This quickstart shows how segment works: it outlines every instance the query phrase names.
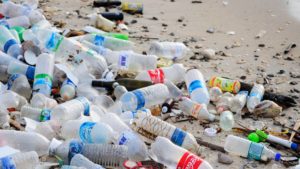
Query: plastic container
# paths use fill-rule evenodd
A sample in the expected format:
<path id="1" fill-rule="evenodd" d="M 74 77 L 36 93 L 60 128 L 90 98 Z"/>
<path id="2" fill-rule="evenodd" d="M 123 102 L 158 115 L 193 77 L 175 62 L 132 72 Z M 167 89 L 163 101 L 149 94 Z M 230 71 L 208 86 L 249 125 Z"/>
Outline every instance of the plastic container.
<path id="1" fill-rule="evenodd" d="M 219 87 L 222 91 L 227 92 L 238 93 L 240 89 L 241 85 L 239 81 L 238 80 L 234 80 L 218 77 L 215 76 L 213 77 L 209 80 L 209 86 L 212 87 Z"/>
<path id="2" fill-rule="evenodd" d="M 140 80 L 151 81 L 154 83 L 164 83 L 164 80 L 167 79 L 176 84 L 177 83 L 182 82 L 184 78 L 185 72 L 186 71 L 183 65 L 181 64 L 175 64 L 169 67 L 165 67 L 152 70 L 144 71 L 138 74 L 135 79 Z"/>
<path id="3" fill-rule="evenodd" d="M 174 83 L 167 79 L 164 81 L 165 86 L 166 85 L 167 86 L 170 93 L 171 98 L 175 100 L 177 100 L 181 98 L 184 94 L 183 93 Z"/>
<path id="4" fill-rule="evenodd" d="M 144 107 L 148 108 L 155 105 L 163 103 L 169 96 L 170 94 L 168 89 L 166 85 L 162 84 L 158 84 L 135 90 L 131 92 L 128 92 L 123 95 L 120 100 L 122 103 L 122 107 L 123 111 L 132 111 L 137 110 Z"/>
<path id="5" fill-rule="evenodd" d="M 180 169 L 180 168 L 185 169 L 189 168 L 198 169 L 213 169 L 213 168 L 208 162 L 197 156 L 193 154 L 185 149 L 178 146 L 177 146 L 167 139 L 163 137 L 157 137 L 154 143 L 151 144 L 151 148 L 150 150 L 155 161 L 156 161 L 163 164 L 169 168 Z"/>
<path id="6" fill-rule="evenodd" d="M 222 130 L 228 131 L 232 130 L 233 127 L 235 122 L 234 119 L 232 112 L 228 111 L 225 111 L 221 113 L 220 118 L 220 126 Z"/>
<path id="7" fill-rule="evenodd" d="M 235 112 L 240 113 L 246 104 L 248 95 L 248 91 L 241 91 L 235 96 L 234 97 L 231 102 L 231 106 L 230 107 L 231 111 Z"/>
<path id="8" fill-rule="evenodd" d="M 31 151 L 31 152 L 18 153 L 5 157 L 1 158 L 1 162 L 0 167 L 4 169 L 5 168 L 18 168 L 35 169 L 39 164 L 39 159 L 38 155 L 35 151 Z"/>
<path id="9" fill-rule="evenodd" d="M 44 95 L 40 93 L 36 93 L 38 94 L 33 95 L 32 100 L 31 98 L 30 104 L 34 107 L 42 109 L 51 109 L 57 106 L 58 105 L 57 101 L 51 98 L 49 98 Z"/>
<path id="10" fill-rule="evenodd" d="M 31 93 L 32 93 L 31 87 L 25 75 L 19 74 L 14 74 L 9 77 L 7 85 L 9 91 L 10 90 L 11 90 L 28 99 L 31 97 Z"/>
<path id="11" fill-rule="evenodd" d="M 77 154 L 71 159 L 70 164 L 70 165 L 80 167 L 84 167 L 88 169 L 105 169 L 102 166 L 94 163 L 84 156 L 80 154 Z"/>
<path id="12" fill-rule="evenodd" d="M 247 107 L 249 111 L 249 112 L 253 112 L 255 108 L 261 101 L 263 97 L 264 93 L 264 86 L 260 84 L 255 84 L 252 89 L 248 98 L 247 103 Z"/>
<path id="13" fill-rule="evenodd" d="M 11 63 L 10 62 L 16 61 L 17 62 L 21 62 L 16 59 L 17 58 L 12 57 L 9 55 L 1 51 L 0 52 L 0 65 L 4 65 L 7 66 Z"/>
<path id="14" fill-rule="evenodd" d="M 210 100 L 213 102 L 218 102 L 220 99 L 223 93 L 221 89 L 218 87 L 213 87 L 209 89 Z"/>
<path id="15" fill-rule="evenodd" d="M 206 89 L 206 84 L 202 74 L 199 70 L 195 69 L 191 69 L 186 72 L 185 79 L 186 85 L 188 89 L 188 91 L 190 95 L 191 100 L 201 104 L 208 104 L 210 100 L 209 94 L 207 88 Z"/>
<path id="16" fill-rule="evenodd" d="M 12 91 L 7 91 L 1 94 L 0 95 L 0 102 L 3 107 L 8 108 L 15 108 L 16 110 L 20 110 L 20 108 L 26 104 L 27 104 L 27 100 L 22 96 L 21 96 L 16 93 Z"/>
<path id="17" fill-rule="evenodd" d="M 71 80 L 67 78 L 63 83 L 61 88 L 60 90 L 60 94 L 62 98 L 66 101 L 71 99 L 75 97 L 76 91 L 76 86 Z"/>
<path id="18" fill-rule="evenodd" d="M 13 61 L 9 63 L 7 71 L 10 74 L 21 74 L 26 75 L 26 76 L 29 80 L 33 80 L 34 78 L 35 71 L 35 67 L 27 65 L 21 62 L 17 61 Z"/>
<path id="19" fill-rule="evenodd" d="M 204 104 L 200 104 L 193 101 L 186 97 L 184 97 L 179 101 L 178 106 L 181 111 L 182 109 L 182 111 L 185 115 L 192 116 L 197 119 L 201 120 L 205 120 L 214 121 L 215 119 L 215 115 L 209 113 L 208 109 L 207 111 L 207 106 Z"/>
<path id="20" fill-rule="evenodd" d="M 250 159 L 265 161 L 272 159 L 276 161 L 279 161 L 281 156 L 279 153 L 274 153 L 274 152 L 263 145 L 258 143 L 255 143 L 245 139 L 231 135 L 227 136 L 224 148 L 226 151 L 232 154 L 244 157 Z"/>
<path id="21" fill-rule="evenodd" d="M 234 95 L 228 92 L 226 93 L 224 93 L 216 104 L 217 113 L 219 113 L 219 114 L 225 111 L 230 110 L 231 103 L 234 96 Z"/>
<path id="22" fill-rule="evenodd" d="M 53 138 L 57 136 L 57 135 L 56 131 L 54 131 L 51 125 L 48 121 L 46 122 L 39 122 L 26 117 L 24 117 L 24 119 L 26 123 L 25 131 L 27 132 L 31 132 L 40 134 L 47 138 L 51 140 Z"/>
<path id="23" fill-rule="evenodd" d="M 21 26 L 25 28 L 26 28 L 30 27 L 31 23 L 30 25 L 30 21 L 28 17 L 23 15 L 24 16 L 19 16 L 12 18 L 4 20 L 1 21 L 0 24 L 1 25 L 7 26 L 9 28 L 16 26 Z"/>
<path id="24" fill-rule="evenodd" d="M 108 19 L 107 19 L 101 15 L 96 15 L 95 18 L 95 26 L 100 29 L 104 31 L 110 32 L 113 31 L 116 26 L 116 24 Z"/>
<path id="25" fill-rule="evenodd" d="M 38 56 L 37 61 L 35 72 L 33 87 L 33 95 L 37 93 L 41 93 L 49 97 L 51 93 L 52 87 L 53 74 L 54 70 L 54 65 L 55 59 L 54 55 L 45 53 L 42 53 L 42 54 Z"/>
<path id="26" fill-rule="evenodd" d="M 154 55 L 165 58 L 175 61 L 176 60 L 180 60 L 184 58 L 187 54 L 189 51 L 189 50 L 183 43 L 179 42 L 154 42 L 150 44 L 149 54 Z"/>
<path id="27" fill-rule="evenodd" d="M 11 33 L 5 26 L 1 25 L 0 26 L 0 46 L 1 50 L 8 54 L 8 55 L 13 56 L 13 57 L 18 59 L 22 52 L 21 44 L 17 42 L 15 38 Z"/>

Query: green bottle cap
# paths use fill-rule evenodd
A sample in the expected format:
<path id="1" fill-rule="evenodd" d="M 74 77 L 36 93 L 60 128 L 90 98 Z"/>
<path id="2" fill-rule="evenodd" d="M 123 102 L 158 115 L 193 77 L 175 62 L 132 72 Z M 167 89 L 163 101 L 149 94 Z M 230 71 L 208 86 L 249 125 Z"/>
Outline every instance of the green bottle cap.
<path id="1" fill-rule="evenodd" d="M 264 131 L 260 130 L 256 130 L 256 134 L 258 135 L 261 142 L 264 142 L 268 137 L 268 136 Z"/>
<path id="2" fill-rule="evenodd" d="M 249 140 L 256 143 L 259 143 L 260 140 L 258 135 L 254 132 L 253 132 L 249 134 L 248 137 Z"/>
<path id="3" fill-rule="evenodd" d="M 124 40 L 128 40 L 128 35 L 123 34 L 119 33 L 108 33 L 108 36 L 114 37 L 115 38 Z"/>
<path id="4" fill-rule="evenodd" d="M 10 29 L 15 30 L 17 31 L 19 38 L 21 42 L 24 40 L 23 37 L 23 33 L 26 29 L 24 27 L 18 26 L 13 26 L 15 27 L 11 27 Z"/>

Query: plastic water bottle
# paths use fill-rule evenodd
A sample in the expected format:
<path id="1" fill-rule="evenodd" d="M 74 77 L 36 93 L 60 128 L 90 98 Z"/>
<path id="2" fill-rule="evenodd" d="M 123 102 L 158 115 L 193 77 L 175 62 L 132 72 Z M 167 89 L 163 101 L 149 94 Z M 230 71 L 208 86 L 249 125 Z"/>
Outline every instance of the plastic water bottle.
<path id="1" fill-rule="evenodd" d="M 180 99 L 183 95 L 183 93 L 174 83 L 167 79 L 164 81 L 165 86 L 166 85 L 167 86 L 170 93 L 171 98 L 175 100 L 176 100 Z"/>
<path id="2" fill-rule="evenodd" d="M 223 111 L 225 112 L 221 112 L 220 119 L 220 126 L 222 130 L 229 131 L 233 128 L 235 122 L 234 119 L 232 112 L 228 111 Z"/>
<path id="3" fill-rule="evenodd" d="M 169 91 L 166 85 L 162 84 L 157 84 L 151 86 L 135 90 L 134 91 L 125 93 L 121 98 L 122 106 L 123 111 L 132 111 L 137 110 L 143 107 L 147 107 L 147 108 L 155 105 L 163 103 L 168 97 L 169 99 Z"/>
<path id="4" fill-rule="evenodd" d="M 77 154 L 71 159 L 70 164 L 70 165 L 80 167 L 84 167 L 88 169 L 105 169 L 102 166 L 94 163 L 84 156 L 80 154 Z"/>
<path id="5" fill-rule="evenodd" d="M 28 80 L 25 75 L 19 74 L 12 74 L 8 80 L 7 86 L 8 90 L 11 90 L 28 99 L 31 97 L 31 93 L 32 93 L 31 87 L 28 81 Z"/>
<path id="6" fill-rule="evenodd" d="M 255 84 L 252 89 L 250 93 L 249 97 L 247 101 L 247 107 L 249 111 L 249 112 L 253 112 L 255 107 L 260 103 L 263 97 L 264 93 L 264 86 L 260 84 Z"/>
<path id="7" fill-rule="evenodd" d="M 160 136 L 156 138 L 155 142 L 151 144 L 151 147 L 150 152 L 151 152 L 154 159 L 156 161 L 163 164 L 169 168 L 184 169 L 190 168 L 197 169 L 213 169 L 213 168 L 208 162 L 197 156 L 193 154 L 185 149 L 175 145 L 171 141 L 166 138 Z"/>
<path id="8" fill-rule="evenodd" d="M 53 129 L 51 125 L 48 121 L 46 122 L 39 122 L 26 117 L 24 117 L 24 119 L 26 123 L 25 131 L 28 132 L 32 132 L 40 134 L 50 140 L 55 137 L 56 137 L 57 134 Z"/>
<path id="9" fill-rule="evenodd" d="M 12 75 L 13 74 L 21 74 L 26 75 L 26 76 L 29 80 L 33 80 L 34 78 L 35 71 L 35 67 L 34 66 L 30 66 L 18 61 L 13 61 L 9 63 L 8 67 L 7 72 Z"/>
<path id="10" fill-rule="evenodd" d="M 119 115 L 122 120 L 126 125 L 130 126 L 132 121 L 136 116 L 137 112 L 140 111 L 146 114 L 147 115 L 151 115 L 151 111 L 149 109 L 143 108 L 142 109 L 135 111 L 127 111 L 123 112 Z"/>
<path id="11" fill-rule="evenodd" d="M 28 132 L 9 130 L 0 130 L 0 146 L 4 146 L 6 145 L 20 150 L 21 152 L 36 151 L 39 156 L 45 155 L 48 154 L 48 147 L 50 142 L 48 139 L 41 135 L 37 133 L 32 132 Z M 34 139 L 34 142 L 31 141 Z"/>
<path id="12" fill-rule="evenodd" d="M 57 101 L 51 98 L 49 98 L 44 95 L 40 93 L 36 93 L 38 94 L 33 95 L 32 100 L 31 98 L 30 104 L 34 107 L 42 109 L 44 108 L 49 109 L 51 109 L 57 106 Z"/>
<path id="13" fill-rule="evenodd" d="M 116 26 L 117 25 L 113 22 L 105 18 L 101 15 L 97 15 L 93 18 L 95 21 L 95 26 L 100 29 L 104 31 L 110 32 L 113 31 L 113 30 Z"/>
<path id="14" fill-rule="evenodd" d="M 169 67 L 165 67 L 152 70 L 144 71 L 138 74 L 136 78 L 134 79 L 140 80 L 151 81 L 154 83 L 164 83 L 164 80 L 167 79 L 176 84 L 177 83 L 182 82 L 184 78 L 185 72 L 186 71 L 183 65 L 181 64 L 175 64 Z"/>
<path id="15" fill-rule="evenodd" d="M 0 106 L 0 127 L 4 129 L 10 126 L 9 123 L 10 118 L 8 110 L 2 106 Z"/>
<path id="16" fill-rule="evenodd" d="M 280 160 L 281 156 L 279 153 L 275 153 L 271 150 L 266 147 L 262 144 L 257 143 L 249 141 L 249 140 L 238 137 L 236 136 L 230 135 L 228 136 L 227 136 L 224 148 L 227 152 L 250 159 L 258 160 L 267 161 L 271 159 L 278 161 Z"/>
<path id="17" fill-rule="evenodd" d="M 33 87 L 33 95 L 37 93 L 41 93 L 49 97 L 51 93 L 52 88 L 52 84 L 54 67 L 54 63 L 55 59 L 54 55 L 45 53 L 42 54 L 37 57 L 37 62 L 35 72 Z"/>
<path id="18" fill-rule="evenodd" d="M 228 92 L 224 93 L 216 104 L 217 113 L 219 113 L 219 114 L 227 110 L 230 110 L 231 103 L 234 96 L 234 95 Z"/>
<path id="19" fill-rule="evenodd" d="M 8 108 L 15 108 L 16 110 L 20 110 L 20 108 L 26 104 L 27 104 L 27 102 L 26 98 L 23 97 L 12 91 L 7 91 L 4 93 L 0 94 L 0 102 L 3 107 Z"/>
<path id="20" fill-rule="evenodd" d="M 205 120 L 214 121 L 215 117 L 215 115 L 209 113 L 205 104 L 200 104 L 193 101 L 186 97 L 184 97 L 179 101 L 178 105 L 179 109 L 183 111 L 183 113 L 189 116 L 192 116 L 197 119 L 201 120 Z"/>
<path id="21" fill-rule="evenodd" d="M 24 16 L 20 16 L 4 20 L 2 20 L 0 21 L 0 25 L 6 26 L 6 27 L 10 28 L 16 26 L 21 26 L 25 28 L 27 28 L 31 25 L 30 22 L 29 18 L 28 17 L 23 15 Z"/>
<path id="22" fill-rule="evenodd" d="M 5 65 L 0 65 L 0 81 L 5 83 L 6 82 L 8 81 L 9 76 L 7 72 L 8 67 Z"/>
<path id="23" fill-rule="evenodd" d="M 37 153 L 35 151 L 31 151 L 31 152 L 18 153 L 8 156 L 4 157 L 0 159 L 0 167 L 4 169 L 7 168 L 19 168 L 34 169 L 38 166 L 39 162 L 39 158 Z"/>
<path id="24" fill-rule="evenodd" d="M 22 50 L 21 45 L 19 44 L 11 33 L 5 26 L 1 25 L 0 26 L 0 46 L 1 50 L 8 54 L 9 55 L 14 57 L 15 58 L 19 59 L 20 54 L 21 56 Z"/>
<path id="25" fill-rule="evenodd" d="M 206 85 L 205 81 L 202 74 L 199 70 L 195 69 L 191 69 L 186 72 L 185 79 L 186 85 L 188 89 L 191 99 L 192 100 L 198 102 L 196 103 L 204 104 L 208 104 L 210 100 L 208 91 Z"/>
<path id="26" fill-rule="evenodd" d="M 160 57 L 163 57 L 172 60 L 180 60 L 184 58 L 187 54 L 189 50 L 183 43 L 179 42 L 154 42 L 150 44 L 149 54 L 156 55 Z"/>
<path id="27" fill-rule="evenodd" d="M 235 112 L 240 113 L 243 108 L 246 104 L 248 95 L 248 91 L 241 91 L 235 96 L 234 97 L 231 102 L 231 106 L 230 107 L 231 111 Z"/>
<path id="28" fill-rule="evenodd" d="M 40 108 L 36 108 L 29 105 L 24 105 L 23 107 L 22 105 L 21 112 L 20 110 L 21 114 L 22 117 L 26 117 L 32 119 L 36 121 L 46 121 L 50 120 L 51 114 L 51 110 L 46 108 L 42 109 Z"/>
<path id="29" fill-rule="evenodd" d="M 227 92 L 238 93 L 240 89 L 241 85 L 239 81 L 237 80 L 233 80 L 219 77 L 213 76 L 209 81 L 209 86 L 212 87 L 219 87 L 222 91 Z"/>
<path id="30" fill-rule="evenodd" d="M 113 93 L 116 98 L 116 100 L 119 100 L 123 94 L 126 94 L 124 93 L 128 92 L 126 88 L 126 87 L 123 86 L 116 82 L 114 83 L 113 84 L 114 92 Z"/>
<path id="31" fill-rule="evenodd" d="M 0 65 L 4 65 L 8 66 L 10 62 L 14 61 L 19 62 L 20 62 L 20 61 L 13 57 L 12 57 L 9 55 L 5 53 L 0 50 Z"/>
<path id="32" fill-rule="evenodd" d="M 184 148 L 190 151 L 197 153 L 199 152 L 199 146 L 194 136 L 191 134 L 182 130 L 181 129 L 154 116 L 150 115 L 148 116 L 143 113 L 137 113 L 136 117 L 137 118 L 133 120 L 132 124 L 132 128 L 133 128 L 139 132 L 140 130 L 141 129 L 156 136 L 160 136 L 165 137 L 169 139 L 175 144 Z M 147 136 L 150 137 L 152 136 Z"/>
<path id="33" fill-rule="evenodd" d="M 218 87 L 212 87 L 212 89 L 211 87 L 209 91 L 210 99 L 212 102 L 218 102 L 220 99 L 223 93 L 221 89 Z"/>
<path id="34" fill-rule="evenodd" d="M 76 86 L 68 77 L 63 83 L 61 88 L 60 90 L 60 94 L 63 99 L 66 100 L 66 101 L 71 99 L 75 97 L 76 91 Z"/>

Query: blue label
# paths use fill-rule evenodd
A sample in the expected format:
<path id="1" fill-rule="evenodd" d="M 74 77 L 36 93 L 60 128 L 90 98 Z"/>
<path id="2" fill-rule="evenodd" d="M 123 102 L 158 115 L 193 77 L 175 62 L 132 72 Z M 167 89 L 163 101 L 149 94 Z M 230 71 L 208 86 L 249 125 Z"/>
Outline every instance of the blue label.
<path id="1" fill-rule="evenodd" d="M 40 121 L 42 122 L 47 121 L 51 119 L 51 110 L 47 109 L 43 109 L 41 112 L 40 117 Z"/>
<path id="2" fill-rule="evenodd" d="M 27 70 L 26 71 L 26 77 L 31 80 L 35 79 L 34 78 L 35 71 L 35 67 L 33 66 L 28 66 Z"/>
<path id="3" fill-rule="evenodd" d="M 13 157 L 7 156 L 9 157 L 5 157 L 1 159 L 2 167 L 1 165 L 2 169 L 16 169 L 16 166 L 12 158 Z"/>
<path id="4" fill-rule="evenodd" d="M 19 75 L 21 74 L 14 74 L 10 76 L 7 83 L 7 89 L 10 90 L 12 86 L 14 81 L 21 76 Z"/>
<path id="5" fill-rule="evenodd" d="M 197 80 L 193 81 L 191 84 L 190 82 L 189 88 L 189 92 L 190 94 L 195 90 L 199 88 L 203 88 L 203 85 L 201 81 L 200 80 Z"/>
<path id="6" fill-rule="evenodd" d="M 7 53 L 10 47 L 18 43 L 15 41 L 17 40 L 11 39 L 9 40 L 5 43 L 3 48 L 5 53 Z"/>
<path id="7" fill-rule="evenodd" d="M 86 122 L 84 123 L 80 126 L 79 135 L 81 139 L 84 143 L 93 143 L 93 141 L 91 137 L 91 132 L 93 128 L 96 124 L 97 123 L 91 122 Z"/>
<path id="8" fill-rule="evenodd" d="M 248 157 L 246 158 L 251 159 L 260 160 L 261 158 L 262 152 L 264 148 L 264 146 L 262 144 L 251 142 L 248 152 Z"/>
<path id="9" fill-rule="evenodd" d="M 143 94 L 140 90 L 136 90 L 132 92 L 136 97 L 137 101 L 137 105 L 136 110 L 137 110 L 144 107 L 145 105 L 145 99 Z"/>
<path id="10" fill-rule="evenodd" d="M 94 39 L 94 44 L 98 46 L 103 46 L 105 38 L 103 36 L 97 35 L 96 35 Z"/>
<path id="11" fill-rule="evenodd" d="M 248 96 L 249 92 L 247 91 L 241 91 L 237 93 L 240 95 L 244 95 Z"/>
<path id="12" fill-rule="evenodd" d="M 70 85 L 74 87 L 75 89 L 76 85 L 68 78 L 63 82 L 62 86 L 66 85 Z"/>
<path id="13" fill-rule="evenodd" d="M 83 149 L 83 143 L 79 141 L 75 140 L 72 140 L 69 145 L 69 155 L 68 153 L 69 162 L 73 157 L 73 156 L 77 154 L 81 154 Z"/>
<path id="14" fill-rule="evenodd" d="M 56 51 L 59 45 L 63 38 L 63 36 L 54 32 L 52 32 L 52 33 L 49 40 L 46 44 L 46 48 L 52 51 Z"/>
<path id="15" fill-rule="evenodd" d="M 42 78 L 40 79 L 36 79 L 33 85 L 34 90 L 35 89 L 39 89 L 40 90 L 36 92 L 40 93 L 46 93 L 44 94 L 49 93 L 51 93 L 52 83 L 52 82 L 47 79 L 49 78 Z M 39 85 L 47 86 L 46 87 L 46 91 L 40 91 L 42 90 L 41 88 L 37 88 L 35 87 Z"/>
<path id="16" fill-rule="evenodd" d="M 171 141 L 175 144 L 179 146 L 181 146 L 185 138 L 186 134 L 187 133 L 182 130 L 178 128 L 176 128 L 171 138 Z"/>
<path id="17" fill-rule="evenodd" d="M 252 92 L 250 93 L 249 97 L 257 97 L 260 101 L 262 99 L 262 95 L 259 93 L 250 91 Z"/>
<path id="18" fill-rule="evenodd" d="M 83 97 L 77 97 L 76 99 L 78 100 L 83 104 L 84 110 L 83 114 L 86 116 L 89 116 L 90 114 L 90 104 L 87 98 Z"/>
<path id="19" fill-rule="evenodd" d="M 124 53 L 120 53 L 119 58 L 119 66 L 124 68 L 128 68 L 128 54 L 123 52 Z"/>
<path id="20" fill-rule="evenodd" d="M 119 145 L 124 145 L 127 141 L 127 139 L 124 135 L 124 133 L 119 140 Z"/>

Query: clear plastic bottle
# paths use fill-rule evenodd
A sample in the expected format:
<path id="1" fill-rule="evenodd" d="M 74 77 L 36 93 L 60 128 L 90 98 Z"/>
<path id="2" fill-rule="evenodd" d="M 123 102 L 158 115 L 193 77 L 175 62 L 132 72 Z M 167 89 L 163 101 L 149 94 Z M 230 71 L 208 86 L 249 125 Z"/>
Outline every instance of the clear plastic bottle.
<path id="1" fill-rule="evenodd" d="M 13 57 L 12 57 L 9 55 L 5 53 L 0 50 L 0 65 L 4 65 L 8 66 L 10 62 L 14 61 L 19 62 L 20 62 L 20 61 Z"/>
<path id="2" fill-rule="evenodd" d="M 215 119 L 215 115 L 209 113 L 208 109 L 207 111 L 207 106 L 205 104 L 201 104 L 197 103 L 186 97 L 184 97 L 179 101 L 178 105 L 179 109 L 183 111 L 184 114 L 195 117 L 197 119 L 201 120 L 205 120 L 214 121 Z"/>
<path id="3" fill-rule="evenodd" d="M 166 85 L 167 86 L 170 93 L 171 98 L 175 100 L 176 100 L 180 99 L 183 95 L 183 93 L 174 83 L 167 79 L 164 81 L 165 86 Z"/>
<path id="4" fill-rule="evenodd" d="M 236 94 L 232 100 L 231 105 L 230 107 L 231 111 L 235 112 L 240 113 L 242 109 L 243 109 L 246 104 L 248 95 L 248 91 L 240 91 L 237 95 Z"/>
<path id="5" fill-rule="evenodd" d="M 3 19 L 0 23 L 0 25 L 2 25 L 6 26 L 10 28 L 16 26 L 21 26 L 25 28 L 27 28 L 31 25 L 30 22 L 29 18 L 27 16 L 21 15 L 23 16 L 19 16 L 12 18 L 4 20 Z"/>
<path id="6" fill-rule="evenodd" d="M 76 91 L 76 86 L 68 77 L 63 83 L 61 88 L 60 90 L 60 94 L 62 98 L 66 101 L 71 99 L 75 97 Z"/>
<path id="7" fill-rule="evenodd" d="M 37 153 L 34 151 L 29 151 L 31 152 L 17 153 L 10 156 L 7 156 L 3 158 L 1 158 L 0 167 L 1 168 L 5 169 L 6 168 L 11 168 L 20 169 L 18 168 L 34 169 L 38 166 L 39 162 L 39 158 Z"/>
<path id="8" fill-rule="evenodd" d="M 138 131 L 142 129 L 148 133 L 150 133 L 154 135 L 159 136 L 165 137 L 169 139 L 175 144 L 195 153 L 199 153 L 199 149 L 200 147 L 197 142 L 194 136 L 191 134 L 180 129 L 175 126 L 160 119 L 151 115 L 148 116 L 143 113 L 137 113 L 136 118 L 133 120 L 132 125 L 133 128 Z"/>
<path id="9" fill-rule="evenodd" d="M 138 111 L 141 111 L 147 115 L 151 115 L 151 111 L 149 109 L 143 108 L 142 109 L 135 111 L 126 111 L 121 113 L 120 115 L 120 119 L 122 119 L 122 120 L 126 125 L 130 126 L 133 119 L 135 118 Z"/>
<path id="10" fill-rule="evenodd" d="M 39 156 L 45 155 L 48 154 L 48 148 L 50 141 L 45 137 L 37 133 L 32 132 L 28 132 L 9 130 L 0 130 L 0 146 L 2 146 L 7 145 L 16 149 L 19 149 L 21 152 L 36 151 Z"/>
<path id="11" fill-rule="evenodd" d="M 119 100 L 123 94 L 126 94 L 124 93 L 128 92 L 126 88 L 126 87 L 123 86 L 116 82 L 114 83 L 113 84 L 114 92 L 113 93 L 116 98 L 116 100 Z"/>
<path id="12" fill-rule="evenodd" d="M 220 119 L 220 126 L 222 130 L 229 131 L 233 128 L 235 122 L 234 119 L 232 112 L 228 111 L 223 111 L 225 112 L 221 112 Z"/>
<path id="13" fill-rule="evenodd" d="M 1 25 L 0 26 L 0 46 L 1 50 L 8 54 L 9 55 L 14 57 L 15 58 L 19 58 L 22 52 L 21 44 L 17 43 L 16 39 L 14 37 L 11 33 L 5 26 Z"/>
<path id="14" fill-rule="evenodd" d="M 140 80 L 151 81 L 154 83 L 164 83 L 164 80 L 167 79 L 176 84 L 183 81 L 186 70 L 182 64 L 175 64 L 169 67 L 165 67 L 152 70 L 144 71 L 138 74 L 135 79 Z"/>
<path id="15" fill-rule="evenodd" d="M 224 93 L 216 104 L 217 113 L 219 113 L 219 114 L 227 110 L 230 110 L 231 103 L 234 96 L 234 95 L 228 92 Z"/>
<path id="16" fill-rule="evenodd" d="M 26 123 L 25 131 L 28 132 L 32 132 L 40 134 L 44 136 L 48 139 L 50 140 L 55 137 L 56 137 L 56 133 L 52 128 L 51 124 L 47 122 L 39 122 L 25 117 L 24 119 Z"/>
<path id="17" fill-rule="evenodd" d="M 43 109 L 30 106 L 31 105 L 24 105 L 23 107 L 22 105 L 21 112 L 20 110 L 21 114 L 22 117 L 26 117 L 32 119 L 36 121 L 46 121 L 50 120 L 51 114 L 51 110 L 46 108 Z"/>
<path id="18" fill-rule="evenodd" d="M 185 149 L 175 145 L 169 140 L 163 137 L 157 137 L 155 141 L 155 142 L 151 144 L 151 148 L 150 151 L 151 152 L 154 159 L 156 161 L 163 164 L 169 168 L 180 169 L 185 169 L 189 168 L 198 169 L 213 169 L 213 168 L 208 162 L 197 156 L 193 154 Z"/>
<path id="19" fill-rule="evenodd" d="M 87 169 L 87 168 L 84 167 L 71 166 L 71 165 L 62 165 L 61 169 Z M 89 169 L 89 168 L 88 169 Z"/>
<path id="20" fill-rule="evenodd" d="M 166 99 L 170 97 L 169 95 L 170 95 L 169 91 L 166 85 L 162 84 L 158 84 L 135 90 L 134 91 L 125 93 L 121 98 L 122 106 L 123 111 L 132 111 L 137 110 L 143 107 L 151 107 L 151 106 L 163 103 Z"/>
<path id="21" fill-rule="evenodd" d="M 22 96 L 21 96 L 16 93 L 12 91 L 7 91 L 4 93 L 0 94 L 0 102 L 3 107 L 8 108 L 15 108 L 16 110 L 20 110 L 20 108 L 26 104 L 27 104 L 27 100 Z"/>
<path id="22" fill-rule="evenodd" d="M 183 43 L 179 42 L 154 42 L 150 44 L 149 54 L 157 55 L 157 56 L 166 58 L 172 60 L 180 60 L 184 58 L 187 54 L 189 51 L 189 50 Z"/>
<path id="23" fill-rule="evenodd" d="M 218 102 L 220 99 L 223 93 L 221 89 L 218 87 L 213 87 L 209 89 L 210 100 L 213 102 Z"/>
<path id="24" fill-rule="evenodd" d="M 35 67 L 34 66 L 30 66 L 18 61 L 13 61 L 9 63 L 8 68 L 7 70 L 8 74 L 21 74 L 26 75 L 26 76 L 29 80 L 33 80 L 34 78 L 35 71 Z"/>
<path id="25" fill-rule="evenodd" d="M 2 106 L 0 106 L 0 128 L 4 129 L 10 126 L 9 123 L 10 118 L 8 110 Z"/>
<path id="26" fill-rule="evenodd" d="M 249 112 L 253 112 L 255 107 L 260 103 L 263 97 L 264 93 L 264 86 L 260 84 L 255 84 L 252 89 L 250 93 L 249 97 L 247 101 L 247 107 L 249 111 Z"/>
<path id="27" fill-rule="evenodd" d="M 230 135 L 228 136 L 227 136 L 224 148 L 226 151 L 235 155 L 241 156 L 246 158 L 258 160 L 267 161 L 271 159 L 273 159 L 277 161 L 279 161 L 281 156 L 279 153 L 276 153 L 266 147 L 262 144 L 257 143 L 249 141 L 249 140 L 238 137 L 236 136 Z"/>
<path id="28" fill-rule="evenodd" d="M 8 67 L 5 65 L 0 65 L 0 81 L 4 83 L 8 81 L 9 76 L 7 72 Z"/>
<path id="29" fill-rule="evenodd" d="M 44 95 L 40 93 L 36 93 L 38 94 L 33 95 L 32 100 L 31 98 L 30 104 L 34 107 L 42 109 L 51 109 L 57 106 L 58 105 L 57 101 L 51 98 L 47 97 Z"/>
<path id="30" fill-rule="evenodd" d="M 202 74 L 199 70 L 195 69 L 191 69 L 186 72 L 185 79 L 186 85 L 188 89 L 191 99 L 192 100 L 198 102 L 196 103 L 204 104 L 208 104 L 210 100 L 209 94 L 208 92 L 204 78 Z"/>
<path id="31" fill-rule="evenodd" d="M 70 165 L 80 167 L 84 167 L 88 169 L 105 169 L 102 166 L 94 163 L 84 156 L 80 154 L 77 154 L 71 159 L 70 164 Z"/>
<path id="32" fill-rule="evenodd" d="M 11 90 L 28 99 L 31 97 L 31 93 L 32 93 L 31 87 L 26 76 L 21 74 L 12 74 L 8 80 L 7 86 L 8 90 Z"/>
<path id="33" fill-rule="evenodd" d="M 37 61 L 35 72 L 33 87 L 33 95 L 37 93 L 41 93 L 49 97 L 51 93 L 52 87 L 53 74 L 54 70 L 54 65 L 55 59 L 54 55 L 45 53 L 42 53 L 42 54 L 38 56 Z"/>

